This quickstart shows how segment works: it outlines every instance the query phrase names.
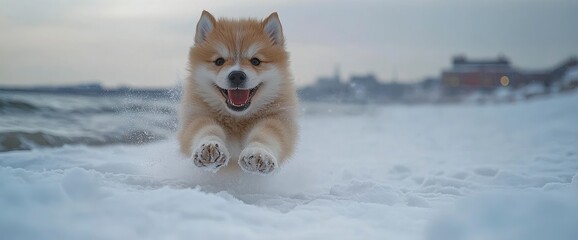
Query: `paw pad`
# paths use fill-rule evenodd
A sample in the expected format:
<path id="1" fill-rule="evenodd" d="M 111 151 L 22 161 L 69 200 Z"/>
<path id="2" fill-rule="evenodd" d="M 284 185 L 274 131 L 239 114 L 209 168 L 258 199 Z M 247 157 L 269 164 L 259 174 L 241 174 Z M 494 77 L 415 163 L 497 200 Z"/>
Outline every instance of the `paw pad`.
<path id="1" fill-rule="evenodd" d="M 263 174 L 265 175 L 270 174 L 273 170 L 277 168 L 278 166 L 277 160 L 269 153 L 263 149 L 255 148 L 248 148 L 243 151 L 239 159 L 239 164 L 244 171 L 251 173 Z"/>
<path id="2" fill-rule="evenodd" d="M 217 171 L 220 167 L 224 166 L 228 163 L 229 157 L 228 152 L 223 145 L 216 142 L 207 142 L 202 144 L 194 151 L 192 156 L 194 164 L 198 167 L 206 169 L 212 171 Z"/>

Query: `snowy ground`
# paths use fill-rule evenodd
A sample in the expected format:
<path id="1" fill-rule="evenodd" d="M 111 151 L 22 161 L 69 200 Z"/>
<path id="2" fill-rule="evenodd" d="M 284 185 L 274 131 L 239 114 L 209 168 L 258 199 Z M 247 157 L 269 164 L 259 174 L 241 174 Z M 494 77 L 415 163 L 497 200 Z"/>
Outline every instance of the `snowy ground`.
<path id="1" fill-rule="evenodd" d="M 143 146 L 110 146 L 104 147 L 66 146 L 58 148 L 0 153 L 0 235 L 2 239 L 424 239 L 428 240 L 479 239 L 547 239 L 578 240 L 578 94 L 509 105 L 463 106 L 431 106 L 335 107 L 322 114 L 305 114 L 301 119 L 302 130 L 298 150 L 293 159 L 276 175 L 267 177 L 246 175 L 226 176 L 201 172 L 177 154 L 176 140 L 167 140 Z"/>

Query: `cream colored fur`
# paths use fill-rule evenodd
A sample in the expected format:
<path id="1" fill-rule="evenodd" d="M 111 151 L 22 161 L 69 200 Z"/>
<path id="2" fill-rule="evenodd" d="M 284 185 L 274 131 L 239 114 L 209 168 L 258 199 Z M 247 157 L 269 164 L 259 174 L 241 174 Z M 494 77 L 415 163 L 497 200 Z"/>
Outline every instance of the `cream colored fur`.
<path id="1" fill-rule="evenodd" d="M 191 49 L 189 56 L 189 66 L 190 74 L 184 87 L 180 116 L 180 128 L 178 134 L 181 152 L 190 158 L 196 166 L 212 171 L 235 171 L 240 168 L 249 173 L 269 174 L 275 171 L 293 152 L 297 134 L 296 116 L 298 103 L 289 67 L 288 54 L 285 49 L 281 25 L 275 12 L 262 21 L 251 19 L 237 20 L 221 19 L 217 20 L 205 10 L 197 26 L 195 44 Z M 249 107 L 242 111 L 234 111 L 227 106 L 225 96 L 218 90 L 229 88 L 227 76 L 233 70 L 244 71 L 247 76 L 246 88 L 258 87 L 250 102 Z M 215 60 L 222 57 L 226 62 L 221 66 L 216 66 Z M 257 66 L 251 64 L 251 58 L 261 59 L 261 64 Z"/>

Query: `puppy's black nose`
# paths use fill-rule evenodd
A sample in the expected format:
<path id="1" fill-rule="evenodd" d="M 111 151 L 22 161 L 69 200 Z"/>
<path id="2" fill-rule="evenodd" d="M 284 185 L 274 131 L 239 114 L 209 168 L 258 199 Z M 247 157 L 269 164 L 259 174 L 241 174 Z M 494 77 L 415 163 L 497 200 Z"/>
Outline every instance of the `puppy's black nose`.
<path id="1" fill-rule="evenodd" d="M 234 87 L 239 87 L 243 84 L 247 77 L 245 73 L 242 71 L 232 71 L 228 76 L 228 78 Z"/>

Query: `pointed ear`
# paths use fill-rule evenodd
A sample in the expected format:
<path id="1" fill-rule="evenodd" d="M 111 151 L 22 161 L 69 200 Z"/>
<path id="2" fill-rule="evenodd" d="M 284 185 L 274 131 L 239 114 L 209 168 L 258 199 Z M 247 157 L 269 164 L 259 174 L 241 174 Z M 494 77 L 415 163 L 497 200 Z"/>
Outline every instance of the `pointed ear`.
<path id="1" fill-rule="evenodd" d="M 284 38 L 282 30 L 282 27 L 277 13 L 275 12 L 270 15 L 264 20 L 263 21 L 263 27 L 264 31 L 270 38 L 275 45 L 279 45 L 283 46 L 284 44 Z"/>
<path id="2" fill-rule="evenodd" d="M 203 11 L 201 17 L 197 25 L 195 37 L 195 44 L 199 44 L 203 42 L 206 38 L 209 33 L 214 29 L 216 22 L 215 18 L 208 12 L 204 10 Z"/>

